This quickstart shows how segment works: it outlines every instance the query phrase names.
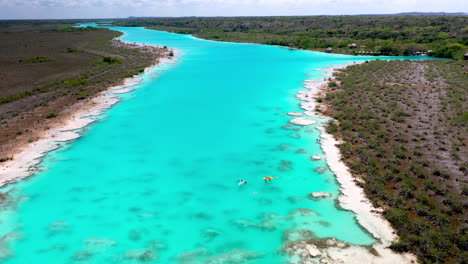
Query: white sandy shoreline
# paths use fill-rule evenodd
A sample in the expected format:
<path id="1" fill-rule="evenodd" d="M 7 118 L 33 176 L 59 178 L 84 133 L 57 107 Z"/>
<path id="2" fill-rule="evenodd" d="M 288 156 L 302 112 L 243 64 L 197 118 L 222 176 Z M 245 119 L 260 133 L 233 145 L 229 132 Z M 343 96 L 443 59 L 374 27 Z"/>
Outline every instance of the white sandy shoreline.
<path id="1" fill-rule="evenodd" d="M 378 241 L 371 246 L 380 255 L 378 256 L 371 254 L 368 248 L 357 246 L 352 246 L 342 249 L 334 247 L 330 247 L 323 252 L 329 261 L 336 261 L 339 263 L 354 263 L 358 264 L 371 263 L 379 264 L 383 263 L 394 264 L 417 263 L 416 257 L 412 254 L 399 254 L 395 253 L 388 248 L 391 242 L 399 238 L 390 224 L 381 214 L 382 210 L 374 207 L 370 201 L 366 196 L 363 189 L 356 184 L 355 179 L 348 168 L 341 159 L 341 154 L 337 145 L 340 143 L 331 135 L 327 133 L 323 127 L 318 127 L 321 139 L 321 146 L 324 152 L 327 163 L 340 185 L 340 194 L 338 198 L 340 206 L 344 209 L 352 211 L 356 214 L 356 218 L 360 225 L 374 236 Z M 349 65 L 332 66 L 326 69 L 320 70 L 325 72 L 321 79 L 305 80 L 306 91 L 301 91 L 297 94 L 297 98 L 302 101 L 301 108 L 306 111 L 303 113 L 308 116 L 319 116 L 324 117 L 322 114 L 316 111 L 316 99 L 327 83 L 326 78 L 331 77 L 333 72 L 339 69 L 345 68 Z"/>
<path id="2" fill-rule="evenodd" d="M 80 102 L 68 108 L 65 112 L 66 117 L 62 119 L 53 127 L 45 131 L 39 140 L 20 147 L 18 152 L 12 160 L 0 163 L 0 187 L 19 180 L 33 175 L 40 168 L 36 167 L 47 153 L 60 147 L 63 142 L 69 141 L 77 138 L 81 136 L 81 129 L 98 120 L 95 118 L 120 101 L 119 94 L 127 93 L 134 90 L 134 86 L 138 85 L 142 81 L 141 74 L 128 78 L 124 79 L 123 84 L 111 87 L 106 90 L 99 93 L 94 97 L 84 102 Z M 163 57 L 158 59 L 157 63 L 145 68 L 144 73 L 168 63 L 173 62 L 172 58 Z"/>

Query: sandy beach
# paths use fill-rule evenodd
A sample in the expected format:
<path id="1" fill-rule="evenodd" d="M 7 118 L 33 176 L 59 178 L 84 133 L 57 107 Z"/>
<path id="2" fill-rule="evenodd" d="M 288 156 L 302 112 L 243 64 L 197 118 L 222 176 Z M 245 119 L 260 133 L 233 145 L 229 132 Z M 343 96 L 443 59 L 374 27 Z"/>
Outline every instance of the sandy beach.
<path id="1" fill-rule="evenodd" d="M 325 131 L 324 127 L 317 128 L 321 133 L 321 146 L 324 152 L 327 163 L 340 185 L 340 189 L 341 193 L 338 197 L 339 205 L 344 209 L 352 211 L 356 214 L 356 218 L 360 225 L 374 236 L 379 242 L 372 244 L 372 249 L 378 254 L 376 255 L 370 252 L 368 247 L 364 247 L 352 245 L 348 247 L 342 248 L 333 245 L 322 250 L 320 261 L 326 261 L 321 263 L 330 263 L 328 261 L 335 263 L 386 263 L 390 264 L 413 263 L 417 263 L 416 257 L 412 254 L 397 254 L 388 248 L 391 242 L 399 239 L 389 222 L 383 217 L 381 208 L 375 208 L 366 196 L 363 189 L 357 185 L 355 177 L 351 174 L 349 169 L 341 159 L 341 154 L 338 147 L 339 141 Z M 327 84 L 327 78 L 331 77 L 334 71 L 345 68 L 350 65 L 333 66 L 322 70 L 324 72 L 321 79 L 316 79 L 306 80 L 304 85 L 307 90 L 299 92 L 296 97 L 303 102 L 300 103 L 301 108 L 306 111 L 303 113 L 308 116 L 319 116 L 330 119 L 330 117 L 323 116 L 316 108 L 318 104 L 316 98 L 323 96 L 325 91 L 324 90 Z"/>
<path id="2" fill-rule="evenodd" d="M 34 175 L 35 172 L 41 169 L 38 165 L 47 153 L 60 147 L 63 143 L 77 138 L 81 136 L 81 129 L 94 122 L 98 121 L 97 117 L 121 100 L 117 95 L 133 91 L 135 86 L 141 82 L 141 75 L 137 75 L 132 77 L 124 79 L 121 85 L 113 86 L 91 98 L 77 103 L 60 113 L 60 118 L 56 118 L 53 125 L 44 130 L 39 137 L 39 140 L 23 145 L 18 145 L 15 150 L 12 160 L 7 161 L 0 163 L 0 187 L 24 178 Z M 147 72 L 155 67 L 159 67 L 165 64 L 174 63 L 175 59 L 166 55 L 153 63 L 143 71 Z M 147 52 L 151 52 L 151 46 L 145 45 L 129 44 L 116 39 L 113 45 L 126 46 L 129 48 L 140 48 Z"/>

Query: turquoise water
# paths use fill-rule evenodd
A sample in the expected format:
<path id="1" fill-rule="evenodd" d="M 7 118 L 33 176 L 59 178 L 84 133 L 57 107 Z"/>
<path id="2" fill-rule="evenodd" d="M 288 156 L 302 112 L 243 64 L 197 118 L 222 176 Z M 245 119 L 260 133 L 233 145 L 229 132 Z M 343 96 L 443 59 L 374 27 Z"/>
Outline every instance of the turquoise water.
<path id="1" fill-rule="evenodd" d="M 154 69 L 146 73 L 135 91 L 120 96 L 124 99 L 103 115 L 100 120 L 82 131 L 84 136 L 47 155 L 41 166 L 43 170 L 33 177 L 3 188 L 14 200 L 0 213 L 2 254 L 11 256 L 1 261 L 7 264 L 40 263 L 54 264 L 77 263 L 145 263 L 150 262 L 173 263 L 284 263 L 286 258 L 279 250 L 290 232 L 309 229 L 317 238 L 332 237 L 359 245 L 369 245 L 376 240 L 356 223 L 353 213 L 339 209 L 333 198 L 314 200 L 307 198 L 311 191 L 324 191 L 339 195 L 339 187 L 324 160 L 312 161 L 309 156 L 323 153 L 317 141 L 320 133 L 313 127 L 286 126 L 291 118 L 285 113 L 301 110 L 295 97 L 306 79 L 320 78 L 319 68 L 373 58 L 336 55 L 251 44 L 236 44 L 202 40 L 189 36 L 136 28 L 114 28 L 126 33 L 121 39 L 125 41 L 170 46 L 180 52 L 177 63 Z M 273 175 L 277 177 L 266 184 L 261 178 Z M 245 179 L 249 184 L 238 187 L 238 179 Z M 243 258 L 245 262 L 229 262 L 230 258 Z"/>

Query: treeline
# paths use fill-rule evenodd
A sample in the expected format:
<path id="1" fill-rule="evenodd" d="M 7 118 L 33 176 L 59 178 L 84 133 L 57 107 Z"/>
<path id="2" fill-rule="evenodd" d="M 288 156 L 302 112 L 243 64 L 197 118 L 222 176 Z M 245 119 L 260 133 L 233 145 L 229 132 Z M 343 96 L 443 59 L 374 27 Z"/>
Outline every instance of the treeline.
<path id="1" fill-rule="evenodd" d="M 468 127 L 468 109 L 466 88 L 468 84 L 466 76 L 467 66 L 464 62 L 454 61 L 433 61 L 421 62 L 399 61 L 375 61 L 359 65 L 351 66 L 342 72 L 338 73 L 325 97 L 321 99 L 327 106 L 324 112 L 338 120 L 328 125 L 327 131 L 344 141 L 340 148 L 344 160 L 355 176 L 364 179 L 362 186 L 374 204 L 385 209 L 385 217 L 392 223 L 400 238 L 391 245 L 392 249 L 399 252 L 411 251 L 416 254 L 422 263 L 468 263 L 467 201 L 468 187 L 466 178 L 468 150 L 466 139 L 466 131 Z"/>
<path id="2" fill-rule="evenodd" d="M 237 42 L 248 42 L 287 46 L 302 49 L 323 50 L 329 47 L 333 48 L 333 52 L 355 54 L 408 55 L 424 53 L 435 56 L 462 59 L 468 44 L 468 23 L 467 16 L 309 16 L 305 17 L 226 17 L 204 18 L 193 17 L 185 18 L 148 18 L 119 20 L 114 24 L 122 26 L 143 26 L 155 29 L 187 34 L 193 34 L 200 38 Z M 349 47 L 353 43 L 357 45 Z"/>

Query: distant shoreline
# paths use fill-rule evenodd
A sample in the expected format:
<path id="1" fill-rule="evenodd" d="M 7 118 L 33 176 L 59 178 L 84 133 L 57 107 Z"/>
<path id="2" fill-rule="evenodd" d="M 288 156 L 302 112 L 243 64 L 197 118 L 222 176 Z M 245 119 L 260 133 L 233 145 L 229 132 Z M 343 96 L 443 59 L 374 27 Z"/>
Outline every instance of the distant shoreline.
<path id="1" fill-rule="evenodd" d="M 127 78 L 121 81 L 121 85 L 112 86 L 97 94 L 91 98 L 72 105 L 63 111 L 54 121 L 52 127 L 45 128 L 39 140 L 21 145 L 15 146 L 13 158 L 14 159 L 0 163 L 0 187 L 34 175 L 36 171 L 40 170 L 39 165 L 47 153 L 61 147 L 63 143 L 77 138 L 81 136 L 81 132 L 79 130 L 98 120 L 92 117 L 100 115 L 120 101 L 118 95 L 132 91 L 134 86 L 141 82 L 141 74 Z M 166 53 L 162 58 L 158 58 L 153 64 L 145 68 L 143 74 L 154 68 L 164 65 L 173 61 Z M 136 45 L 124 42 L 120 40 L 116 40 L 117 45 L 126 46 L 126 45 L 139 46 L 143 49 L 149 50 L 156 47 L 149 45 Z"/>

